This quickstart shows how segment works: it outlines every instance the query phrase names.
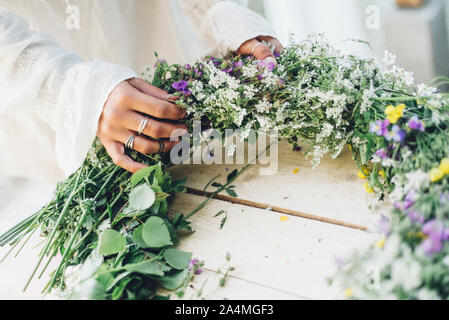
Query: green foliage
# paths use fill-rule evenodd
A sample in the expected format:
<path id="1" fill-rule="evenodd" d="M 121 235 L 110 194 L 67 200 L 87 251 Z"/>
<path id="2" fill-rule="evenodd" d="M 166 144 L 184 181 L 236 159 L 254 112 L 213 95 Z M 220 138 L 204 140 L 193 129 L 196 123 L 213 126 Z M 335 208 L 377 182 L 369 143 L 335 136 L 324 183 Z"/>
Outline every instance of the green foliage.
<path id="1" fill-rule="evenodd" d="M 118 253 L 124 249 L 126 244 L 126 240 L 125 237 L 115 230 L 107 229 L 102 232 L 100 236 L 99 243 L 99 253 L 106 256 Z"/>
<path id="2" fill-rule="evenodd" d="M 186 252 L 184 252 L 180 250 L 172 248 L 165 250 L 164 255 L 164 257 L 167 263 L 172 267 L 176 269 L 181 270 L 188 268 L 189 264 L 192 259 L 192 253 Z"/>
<path id="3" fill-rule="evenodd" d="M 172 245 L 173 243 L 171 239 L 169 230 L 168 230 L 167 226 L 162 218 L 153 216 L 147 220 L 143 226 L 142 233 L 142 238 L 145 243 L 151 248 L 157 249 Z"/>

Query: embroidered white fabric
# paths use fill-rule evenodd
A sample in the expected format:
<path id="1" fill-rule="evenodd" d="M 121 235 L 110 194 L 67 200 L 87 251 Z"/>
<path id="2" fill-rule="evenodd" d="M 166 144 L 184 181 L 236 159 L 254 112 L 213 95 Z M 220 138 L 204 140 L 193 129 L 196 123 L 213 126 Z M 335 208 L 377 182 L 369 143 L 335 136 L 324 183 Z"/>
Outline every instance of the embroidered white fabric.
<path id="1" fill-rule="evenodd" d="M 118 83 L 136 76 L 136 72 L 146 64 L 153 61 L 153 52 L 157 50 L 160 57 L 167 57 L 170 62 L 184 63 L 188 61 L 186 53 L 191 45 L 176 31 L 173 13 L 174 4 L 164 0 L 89 0 L 54 1 L 50 0 L 0 0 L 0 145 L 2 152 L 0 159 L 0 176 L 21 176 L 54 182 L 74 172 L 82 163 L 96 135 L 98 120 L 107 97 Z M 181 7 L 199 41 L 196 45 L 198 54 L 224 54 L 231 50 L 236 50 L 246 40 L 262 35 L 275 35 L 262 17 L 230 1 L 192 0 L 177 0 L 177 6 Z"/>

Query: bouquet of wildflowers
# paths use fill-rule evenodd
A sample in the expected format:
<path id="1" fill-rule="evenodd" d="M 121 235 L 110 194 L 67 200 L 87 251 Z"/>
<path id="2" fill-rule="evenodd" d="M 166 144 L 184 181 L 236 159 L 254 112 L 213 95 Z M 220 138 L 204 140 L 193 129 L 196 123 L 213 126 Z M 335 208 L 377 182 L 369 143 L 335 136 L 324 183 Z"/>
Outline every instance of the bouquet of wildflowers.
<path id="1" fill-rule="evenodd" d="M 444 147 L 448 145 L 448 99 L 435 88 L 424 86 L 413 87 L 413 75 L 394 65 L 394 56 L 386 54 L 384 68 L 379 68 L 373 59 L 364 59 L 339 52 L 320 35 L 300 42 L 293 41 L 278 58 L 277 66 L 234 54 L 224 58 L 208 57 L 191 65 L 171 65 L 159 59 L 152 77 L 146 77 L 149 82 L 179 97 L 176 103 L 187 110 L 187 125 L 200 121 L 205 128 L 238 129 L 242 139 L 246 139 L 251 131 L 277 131 L 280 137 L 295 146 L 302 141 L 310 146 L 306 152 L 315 166 L 326 153 L 336 158 L 347 144 L 351 147 L 367 192 L 376 194 L 380 200 L 390 198 L 395 205 L 390 219 L 384 218 L 380 225 L 385 236 L 365 252 L 351 256 L 334 279 L 348 289 L 344 292 L 348 298 L 386 297 L 403 298 L 448 297 L 449 261 L 449 153 Z M 111 164 L 102 146 L 97 142 L 81 168 L 71 177 L 60 185 L 52 201 L 43 209 L 0 237 L 0 245 L 12 244 L 15 248 L 39 228 L 48 238 L 37 265 L 44 269 L 58 252 L 64 257 L 46 288 L 66 289 L 71 269 L 78 270 L 70 295 L 77 297 L 120 299 L 156 298 L 160 285 L 181 295 L 184 287 L 201 267 L 197 260 L 191 260 L 191 254 L 173 248 L 179 240 L 177 230 L 190 229 L 188 218 L 197 211 L 184 215 L 168 215 L 169 202 L 176 192 L 184 192 L 183 181 L 174 181 L 166 171 L 169 161 L 167 156 L 145 157 L 134 154 L 150 166 L 132 176 Z M 367 266 L 375 266 L 378 273 L 373 286 L 367 286 L 366 271 Z M 233 172 L 228 178 L 228 185 L 239 176 Z M 226 190 L 226 183 L 217 192 Z"/>

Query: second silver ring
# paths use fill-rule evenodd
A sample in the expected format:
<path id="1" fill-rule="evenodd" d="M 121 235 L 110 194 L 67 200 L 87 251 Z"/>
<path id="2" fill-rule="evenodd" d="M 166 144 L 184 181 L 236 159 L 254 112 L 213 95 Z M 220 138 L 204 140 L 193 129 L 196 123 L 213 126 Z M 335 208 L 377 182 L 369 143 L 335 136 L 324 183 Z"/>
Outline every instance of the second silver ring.
<path id="1" fill-rule="evenodd" d="M 150 118 L 148 115 L 145 115 L 143 119 L 141 120 L 137 133 L 138 135 L 142 135 L 142 134 L 146 128 L 149 122 Z"/>

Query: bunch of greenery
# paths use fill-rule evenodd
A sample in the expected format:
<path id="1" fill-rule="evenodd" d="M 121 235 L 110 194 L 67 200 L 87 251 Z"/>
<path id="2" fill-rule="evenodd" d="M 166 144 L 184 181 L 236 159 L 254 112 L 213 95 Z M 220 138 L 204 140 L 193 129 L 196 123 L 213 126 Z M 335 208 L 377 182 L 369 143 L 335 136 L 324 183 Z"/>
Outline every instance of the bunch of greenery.
<path id="1" fill-rule="evenodd" d="M 205 128 L 226 129 L 240 129 L 241 139 L 247 139 L 251 129 L 258 131 L 278 130 L 279 136 L 295 146 L 302 141 L 310 146 L 307 152 L 315 166 L 326 153 L 336 158 L 347 144 L 351 147 L 367 192 L 376 194 L 380 200 L 390 196 L 395 207 L 391 221 L 383 220 L 381 225 L 386 236 L 364 253 L 350 258 L 335 278 L 347 287 L 346 296 L 354 298 L 379 297 L 448 297 L 449 261 L 448 255 L 449 153 L 444 147 L 448 145 L 448 99 L 435 88 L 422 85 L 414 87 L 412 75 L 394 65 L 394 56 L 387 53 L 384 60 L 385 68 L 379 68 L 373 59 L 365 59 L 343 53 L 332 46 L 320 35 L 300 42 L 293 41 L 278 58 L 277 66 L 234 54 L 224 58 L 208 57 L 192 65 L 171 65 L 160 59 L 149 82 L 179 97 L 176 103 L 187 110 L 187 125 L 192 126 L 194 121 L 201 121 Z M 190 229 L 188 219 L 205 205 L 206 201 L 189 214 L 170 216 L 167 209 L 173 194 L 184 191 L 184 181 L 173 181 L 166 169 L 170 164 L 167 156 L 148 157 L 132 154 L 150 166 L 132 176 L 112 165 L 103 147 L 96 143 L 82 167 L 66 181 L 60 184 L 51 202 L 44 208 L 0 237 L 0 245 L 11 244 L 16 247 L 39 229 L 47 238 L 35 274 L 46 258 L 48 262 L 59 253 L 63 256 L 47 287 L 48 292 L 54 288 L 65 289 L 68 269 L 79 269 L 77 279 L 70 294 L 75 297 L 126 299 L 156 298 L 159 285 L 171 290 L 183 288 L 199 266 L 191 261 L 191 254 L 175 249 L 178 229 Z M 376 291 L 366 287 L 365 268 L 368 264 L 378 266 L 380 289 Z M 238 172 L 231 173 L 226 184 L 222 185 L 211 196 L 228 189 L 230 185 L 249 165 Z M 413 277 L 406 275 L 413 270 Z"/>

